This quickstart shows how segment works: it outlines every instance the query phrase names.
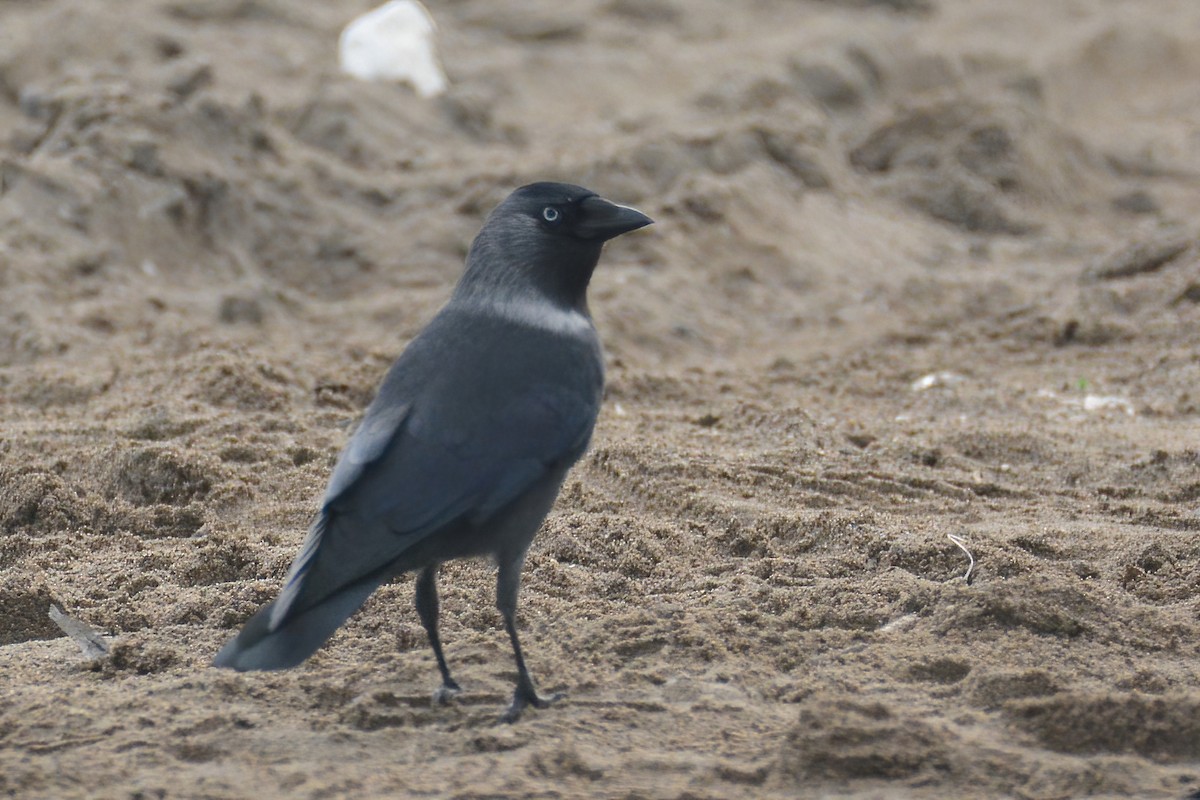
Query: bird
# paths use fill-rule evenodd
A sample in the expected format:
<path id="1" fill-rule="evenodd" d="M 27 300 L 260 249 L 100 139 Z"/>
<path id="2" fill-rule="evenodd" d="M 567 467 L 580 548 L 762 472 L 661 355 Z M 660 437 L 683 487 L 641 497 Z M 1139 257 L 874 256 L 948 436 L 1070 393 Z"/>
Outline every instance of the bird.
<path id="1" fill-rule="evenodd" d="M 518 675 L 512 698 L 500 720 L 515 723 L 528 707 L 544 709 L 563 695 L 540 696 L 527 668 L 516 628 L 519 582 L 527 551 L 553 504 L 568 472 L 589 446 L 602 401 L 605 370 L 600 340 L 587 304 L 587 289 L 606 241 L 653 223 L 642 211 L 606 200 L 588 189 L 568 183 L 536 182 L 517 188 L 490 213 L 469 249 L 464 270 L 448 301 L 390 367 L 336 463 L 318 512 L 276 598 L 254 614 L 214 658 L 214 666 L 242 671 L 294 668 L 314 653 L 381 585 L 415 571 L 415 605 L 442 677 L 433 702 L 446 703 L 462 690 L 450 673 L 439 636 L 438 570 L 451 559 L 491 556 L 496 566 L 496 603 L 513 650 Z"/>

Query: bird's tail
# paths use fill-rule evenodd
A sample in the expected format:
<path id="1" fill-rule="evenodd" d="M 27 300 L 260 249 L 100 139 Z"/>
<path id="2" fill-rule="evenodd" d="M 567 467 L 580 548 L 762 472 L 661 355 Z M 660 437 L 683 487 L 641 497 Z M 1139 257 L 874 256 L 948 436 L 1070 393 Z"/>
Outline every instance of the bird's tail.
<path id="1" fill-rule="evenodd" d="M 359 608 L 384 579 L 380 577 L 361 581 L 346 587 L 311 606 L 287 615 L 283 621 L 272 630 L 270 623 L 274 601 L 261 609 L 248 621 L 236 637 L 227 643 L 214 658 L 214 666 L 244 671 L 253 670 L 278 670 L 296 666 L 313 654 L 333 633 L 337 628 Z"/>

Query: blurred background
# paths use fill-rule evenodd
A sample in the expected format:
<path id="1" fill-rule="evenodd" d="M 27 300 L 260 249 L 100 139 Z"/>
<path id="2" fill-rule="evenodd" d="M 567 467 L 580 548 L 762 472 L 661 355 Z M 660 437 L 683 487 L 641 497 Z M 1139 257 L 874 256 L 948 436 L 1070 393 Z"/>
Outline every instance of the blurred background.
<path id="1" fill-rule="evenodd" d="M 428 98 L 399 82 L 355 80 L 338 70 L 338 34 L 371 3 L 143 0 L 114 3 L 6 0 L 0 3 L 0 654 L 13 702 L 0 710 L 0 790 L 23 796 L 192 796 L 403 794 L 478 796 L 748 797 L 1183 796 L 1200 781 L 1200 690 L 1194 668 L 1200 634 L 1200 247 L 1200 6 L 1191 0 L 745 0 L 429 1 L 448 89 Z M 609 357 L 609 396 L 591 454 L 576 470 L 530 559 L 522 612 L 533 674 L 571 699 L 512 730 L 489 727 L 509 679 L 485 564 L 447 568 L 444 637 L 472 698 L 446 711 L 427 708 L 435 677 L 406 583 L 386 588 L 304 669 L 274 676 L 217 675 L 206 666 L 218 643 L 278 588 L 348 429 L 392 360 L 448 296 L 482 217 L 514 187 L 539 179 L 570 180 L 648 212 L 659 224 L 613 243 L 594 279 L 590 303 Z M 44 613 L 51 600 L 115 638 L 113 654 L 87 665 Z M 962 581 L 967 559 L 946 534 L 963 535 L 979 564 L 971 586 Z"/>

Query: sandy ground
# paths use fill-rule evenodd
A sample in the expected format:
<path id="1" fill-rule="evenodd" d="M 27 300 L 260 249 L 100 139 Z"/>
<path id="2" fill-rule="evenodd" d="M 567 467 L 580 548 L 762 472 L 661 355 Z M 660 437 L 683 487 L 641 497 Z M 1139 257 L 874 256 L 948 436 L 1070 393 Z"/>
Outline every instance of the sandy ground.
<path id="1" fill-rule="evenodd" d="M 0 2 L 0 795 L 24 798 L 460 797 L 541 798 L 1182 798 L 1200 788 L 1200 13 L 1195 0 L 824 0 L 597 0 L 433 2 L 452 92 L 427 102 L 401 86 L 360 84 L 337 75 L 333 49 L 339 27 L 369 4 L 270 0 L 130 0 L 122 3 Z M 207 666 L 217 647 L 279 587 L 343 440 L 387 365 L 446 297 L 483 215 L 516 184 L 566 178 L 645 209 L 659 224 L 613 243 L 593 284 L 592 305 L 609 357 L 610 388 L 592 451 L 574 471 L 528 562 L 520 615 L 534 677 L 569 698 L 512 726 L 495 725 L 514 676 L 485 563 L 445 568 L 443 636 L 465 694 L 449 709 L 429 705 L 438 677 L 411 604 L 411 582 L 386 587 L 300 670 L 239 676 Z M 88 662 L 45 616 L 51 601 L 114 638 L 110 656 Z M 947 536 L 961 536 L 978 563 L 968 585 L 967 557 Z"/>

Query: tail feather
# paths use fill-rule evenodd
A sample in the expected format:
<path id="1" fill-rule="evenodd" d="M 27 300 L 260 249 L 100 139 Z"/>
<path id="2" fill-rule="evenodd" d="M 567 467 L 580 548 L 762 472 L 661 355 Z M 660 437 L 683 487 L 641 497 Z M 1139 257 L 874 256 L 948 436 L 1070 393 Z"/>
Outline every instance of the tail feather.
<path id="1" fill-rule="evenodd" d="M 241 632 L 221 649 L 214 659 L 214 666 L 233 669 L 238 671 L 287 669 L 298 665 L 320 648 L 339 626 L 357 610 L 383 581 L 383 579 L 362 581 L 347 587 L 298 613 L 289 614 L 273 630 L 271 625 L 274 602 L 261 609 L 246 623 Z"/>

